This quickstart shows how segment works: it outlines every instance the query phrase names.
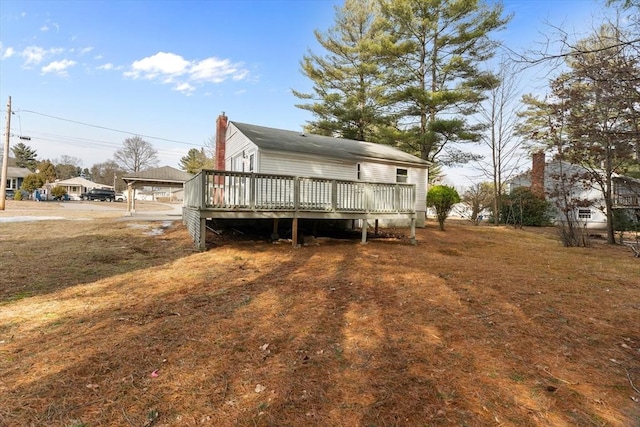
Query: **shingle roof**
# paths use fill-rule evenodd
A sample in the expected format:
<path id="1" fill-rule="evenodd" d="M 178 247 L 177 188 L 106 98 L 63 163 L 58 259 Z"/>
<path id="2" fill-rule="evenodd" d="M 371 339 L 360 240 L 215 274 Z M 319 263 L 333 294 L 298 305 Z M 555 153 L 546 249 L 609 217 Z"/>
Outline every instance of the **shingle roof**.
<path id="1" fill-rule="evenodd" d="M 123 180 L 128 181 L 147 181 L 168 182 L 183 183 L 192 178 L 193 175 L 169 166 L 165 166 L 156 168 L 130 174 L 123 176 Z"/>
<path id="2" fill-rule="evenodd" d="M 426 167 L 429 162 L 388 145 L 331 137 L 277 129 L 236 122 L 230 122 L 262 150 L 269 150 L 291 152 L 344 160 L 375 159 L 409 163 Z"/>

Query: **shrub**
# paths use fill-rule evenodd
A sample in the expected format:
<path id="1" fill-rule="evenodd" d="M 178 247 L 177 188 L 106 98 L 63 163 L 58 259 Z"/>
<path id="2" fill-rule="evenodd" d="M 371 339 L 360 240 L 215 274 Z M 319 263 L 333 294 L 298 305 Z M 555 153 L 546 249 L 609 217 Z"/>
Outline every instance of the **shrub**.
<path id="1" fill-rule="evenodd" d="M 501 216 L 507 224 L 513 224 L 519 226 L 547 226 L 551 225 L 551 218 L 550 214 L 551 204 L 543 198 L 536 195 L 528 188 L 524 187 L 518 187 L 510 194 L 506 195 L 503 201 Z"/>
<path id="2" fill-rule="evenodd" d="M 67 193 L 66 188 L 57 186 L 52 188 L 51 193 L 55 199 L 62 200 Z"/>
<path id="3" fill-rule="evenodd" d="M 444 223 L 454 205 L 460 202 L 460 197 L 455 188 L 443 185 L 437 185 L 430 188 L 427 194 L 427 205 L 435 208 L 440 230 L 444 231 Z"/>

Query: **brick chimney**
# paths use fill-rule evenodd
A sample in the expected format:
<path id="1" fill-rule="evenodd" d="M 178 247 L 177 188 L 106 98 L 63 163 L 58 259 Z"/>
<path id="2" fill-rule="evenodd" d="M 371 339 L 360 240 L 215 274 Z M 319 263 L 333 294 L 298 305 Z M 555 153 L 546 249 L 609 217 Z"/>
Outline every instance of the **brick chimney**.
<path id="1" fill-rule="evenodd" d="M 225 170 L 226 139 L 226 134 L 228 123 L 228 118 L 223 111 L 218 117 L 216 121 L 216 140 L 215 159 L 215 169 L 220 170 Z"/>
<path id="2" fill-rule="evenodd" d="M 531 182 L 531 189 L 532 193 L 540 197 L 545 198 L 545 154 L 543 150 L 533 153 L 532 159 Z"/>

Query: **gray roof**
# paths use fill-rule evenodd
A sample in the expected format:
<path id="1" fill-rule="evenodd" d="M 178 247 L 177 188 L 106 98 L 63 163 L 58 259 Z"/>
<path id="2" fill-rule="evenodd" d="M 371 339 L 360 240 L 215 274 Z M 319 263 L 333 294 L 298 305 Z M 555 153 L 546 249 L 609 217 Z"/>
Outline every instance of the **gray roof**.
<path id="1" fill-rule="evenodd" d="M 10 178 L 24 178 L 28 175 L 32 173 L 29 169 L 25 168 L 9 166 L 7 168 L 7 177 Z M 1 166 L 1 161 L 0 164 Z"/>
<path id="2" fill-rule="evenodd" d="M 236 122 L 230 122 L 241 132 L 261 149 L 268 150 L 290 152 L 344 160 L 374 159 L 408 163 L 427 167 L 429 162 L 418 157 L 407 153 L 388 145 L 331 137 L 277 129 Z"/>
<path id="3" fill-rule="evenodd" d="M 162 167 L 156 168 L 130 174 L 123 176 L 124 181 L 143 181 L 169 183 L 183 183 L 192 178 L 193 175 L 169 166 L 164 166 Z"/>

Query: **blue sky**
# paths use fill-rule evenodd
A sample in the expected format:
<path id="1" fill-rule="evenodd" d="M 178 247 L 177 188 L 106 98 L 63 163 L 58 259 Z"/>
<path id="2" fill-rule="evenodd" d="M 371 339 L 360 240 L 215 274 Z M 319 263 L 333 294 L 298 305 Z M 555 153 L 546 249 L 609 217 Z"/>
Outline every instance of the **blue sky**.
<path id="1" fill-rule="evenodd" d="M 58 159 L 62 154 L 80 158 L 84 168 L 108 160 L 128 136 L 141 135 L 159 151 L 160 164 L 177 167 L 180 158 L 191 148 L 198 148 L 214 134 L 216 117 L 224 110 L 231 120 L 297 131 L 312 116 L 294 106 L 297 102 L 290 89 L 308 91 L 312 84 L 300 71 L 300 61 L 307 50 L 321 52 L 313 34 L 314 30 L 326 31 L 334 22 L 334 7 L 343 3 L 335 0 L 135 1 L 22 1 L 0 0 L 0 103 L 2 111 L 2 133 L 5 133 L 6 107 L 8 96 L 12 97 L 11 145 L 19 143 L 18 135 L 31 137 L 27 144 L 36 150 L 40 158 Z M 504 2 L 507 12 L 516 14 L 507 30 L 496 35 L 515 49 L 532 46 L 549 32 L 547 21 L 570 32 L 585 32 L 602 12 L 602 3 L 594 0 L 514 0 Z M 466 168 L 449 170 L 450 182 L 464 184 Z M 532 92 L 543 85 L 544 69 L 529 77 Z"/>

